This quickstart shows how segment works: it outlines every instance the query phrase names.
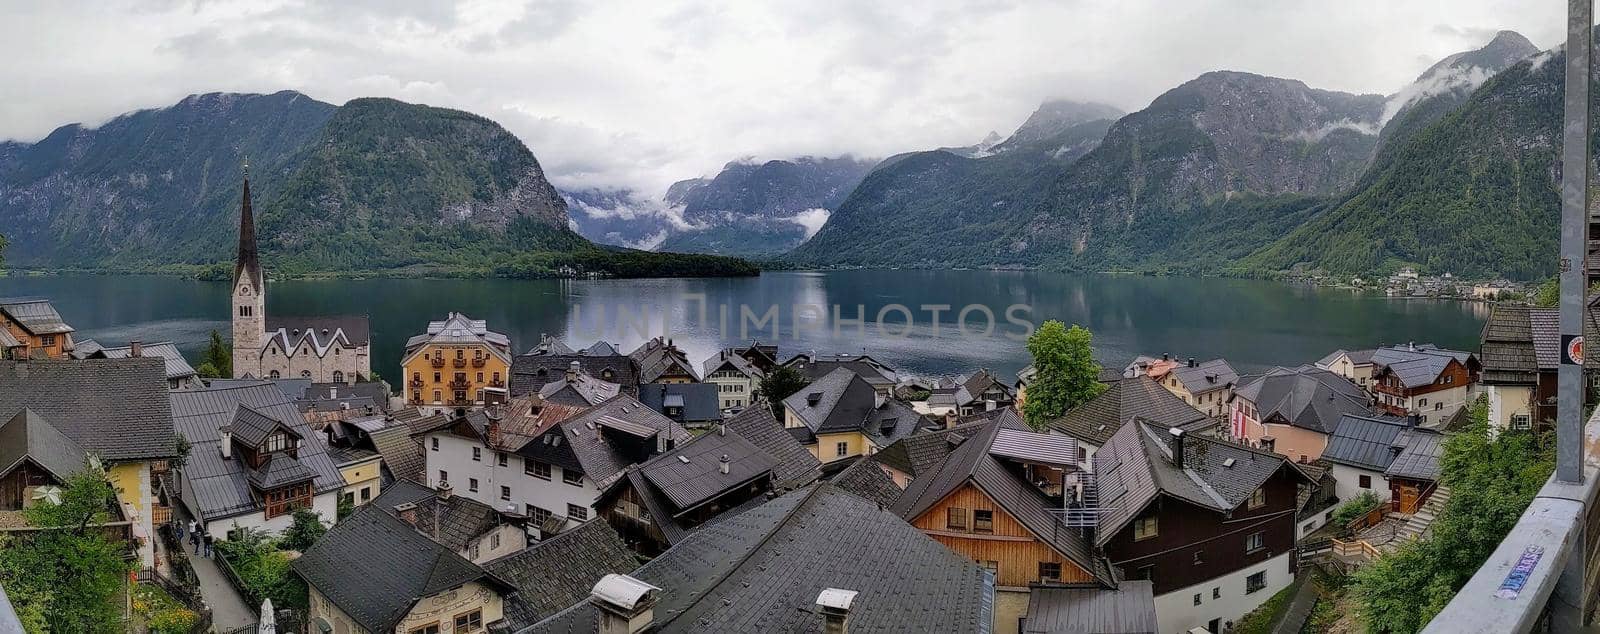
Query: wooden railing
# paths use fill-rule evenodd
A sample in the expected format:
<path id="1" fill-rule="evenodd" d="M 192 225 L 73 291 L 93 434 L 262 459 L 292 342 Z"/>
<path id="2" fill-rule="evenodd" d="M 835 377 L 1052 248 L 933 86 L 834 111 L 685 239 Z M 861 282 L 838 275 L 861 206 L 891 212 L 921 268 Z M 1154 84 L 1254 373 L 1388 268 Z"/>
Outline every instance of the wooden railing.
<path id="1" fill-rule="evenodd" d="M 1362 539 L 1342 540 L 1334 538 L 1330 540 L 1334 556 L 1339 558 L 1363 561 L 1371 561 L 1377 559 L 1380 555 L 1379 549 Z"/>

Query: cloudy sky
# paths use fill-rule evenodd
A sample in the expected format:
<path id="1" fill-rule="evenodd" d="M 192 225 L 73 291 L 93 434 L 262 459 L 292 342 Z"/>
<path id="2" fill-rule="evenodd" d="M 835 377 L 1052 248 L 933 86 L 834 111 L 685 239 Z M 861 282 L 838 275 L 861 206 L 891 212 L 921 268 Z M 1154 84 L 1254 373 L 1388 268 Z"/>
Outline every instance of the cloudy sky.
<path id="1" fill-rule="evenodd" d="M 1317 88 L 1392 94 L 1440 57 L 1483 44 L 1500 28 L 1518 30 L 1543 49 L 1560 44 L 1565 4 L 1527 0 L 1128 0 L 1031 2 L 1024 0 L 877 2 L 842 0 L 691 2 L 655 1 L 471 0 L 452 5 L 437 0 L 212 0 L 76 1 L 0 0 L 0 139 L 36 140 L 64 122 L 96 123 L 132 109 L 164 106 L 194 92 L 296 90 L 335 104 L 360 96 L 382 96 L 468 110 L 495 119 L 526 141 L 559 187 L 631 187 L 657 196 L 671 181 L 713 173 L 728 159 L 850 154 L 877 157 L 908 150 L 973 143 L 991 130 L 1008 133 L 1045 97 L 1097 100 L 1134 111 L 1165 90 L 1208 70 L 1229 69 L 1300 79 Z"/>

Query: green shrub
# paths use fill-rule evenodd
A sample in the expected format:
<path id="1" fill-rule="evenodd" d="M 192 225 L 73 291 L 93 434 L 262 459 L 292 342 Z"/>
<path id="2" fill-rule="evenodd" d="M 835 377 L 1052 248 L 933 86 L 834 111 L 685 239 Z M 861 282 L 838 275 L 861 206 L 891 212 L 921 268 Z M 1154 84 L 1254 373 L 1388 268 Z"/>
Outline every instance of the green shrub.
<path id="1" fill-rule="evenodd" d="M 1373 491 L 1366 491 L 1339 506 L 1330 522 L 1336 526 L 1344 526 L 1359 517 L 1366 514 L 1382 502 Z"/>

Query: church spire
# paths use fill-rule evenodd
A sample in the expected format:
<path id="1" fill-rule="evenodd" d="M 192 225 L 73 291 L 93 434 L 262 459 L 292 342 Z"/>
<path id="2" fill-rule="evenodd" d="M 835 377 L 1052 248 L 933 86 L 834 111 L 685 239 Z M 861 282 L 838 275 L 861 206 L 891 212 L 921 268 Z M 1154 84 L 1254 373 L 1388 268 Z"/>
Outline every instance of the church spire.
<path id="1" fill-rule="evenodd" d="M 240 218 L 238 256 L 233 279 L 234 286 L 238 287 L 242 275 L 248 275 L 253 287 L 258 293 L 263 287 L 263 276 L 258 256 L 248 174 L 248 161 L 244 167 L 244 179 Z"/>

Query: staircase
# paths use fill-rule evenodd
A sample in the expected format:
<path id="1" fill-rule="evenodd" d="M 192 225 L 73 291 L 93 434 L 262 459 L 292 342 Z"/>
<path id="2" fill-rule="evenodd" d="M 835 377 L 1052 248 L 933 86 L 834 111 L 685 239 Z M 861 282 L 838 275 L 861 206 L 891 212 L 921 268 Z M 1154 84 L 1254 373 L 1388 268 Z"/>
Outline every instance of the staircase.
<path id="1" fill-rule="evenodd" d="M 1386 552 L 1392 551 L 1404 542 L 1420 538 L 1427 534 L 1433 522 L 1442 511 L 1450 498 L 1450 491 L 1448 487 L 1439 484 L 1435 489 L 1425 504 L 1400 528 L 1396 539 L 1385 545 L 1383 549 Z"/>

